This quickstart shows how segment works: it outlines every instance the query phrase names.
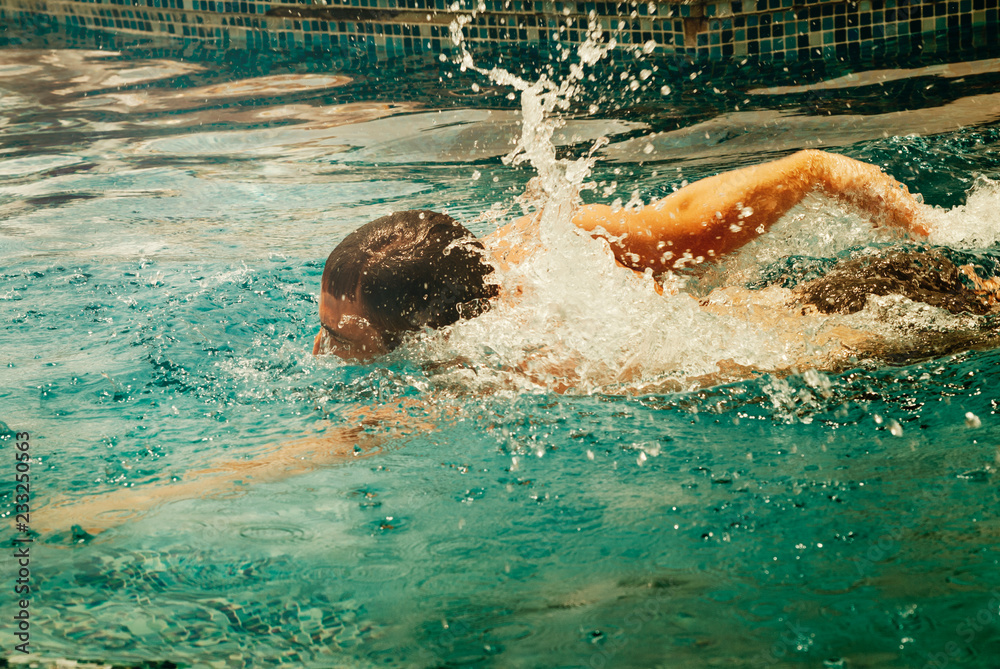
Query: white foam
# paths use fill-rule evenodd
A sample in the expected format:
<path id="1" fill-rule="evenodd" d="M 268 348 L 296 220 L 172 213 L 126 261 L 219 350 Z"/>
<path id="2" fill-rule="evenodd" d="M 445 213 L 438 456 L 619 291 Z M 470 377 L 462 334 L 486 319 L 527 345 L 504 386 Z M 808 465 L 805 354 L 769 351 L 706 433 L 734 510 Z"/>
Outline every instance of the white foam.
<path id="1" fill-rule="evenodd" d="M 929 238 L 933 244 L 950 246 L 954 248 L 973 249 L 985 248 L 1000 243 L 1000 182 L 980 175 L 968 193 L 966 204 L 947 210 L 939 209 L 935 211 L 933 225 Z"/>
<path id="2" fill-rule="evenodd" d="M 658 294 L 652 277 L 617 266 L 608 244 L 591 238 L 571 224 L 573 211 L 603 140 L 596 141 L 589 153 L 575 159 L 557 159 L 552 137 L 561 124 L 558 111 L 566 108 L 586 70 L 608 51 L 595 27 L 576 55 L 580 61 L 558 85 L 544 74 L 533 84 L 500 69 L 479 69 L 461 40 L 460 22 L 453 24 L 452 36 L 461 51 L 456 64 L 518 90 L 522 100 L 521 135 L 505 163 L 530 162 L 538 174 L 534 199 L 539 210 L 541 249 L 500 278 L 504 296 L 485 314 L 409 343 L 403 355 L 464 362 L 445 366 L 436 383 L 515 391 L 556 389 L 565 392 L 651 392 L 694 388 L 748 376 L 754 371 L 792 371 L 832 365 L 851 358 L 871 334 L 899 337 L 904 333 L 974 326 L 942 311 L 900 299 L 879 298 L 855 316 L 802 314 L 791 291 L 776 286 L 755 292 L 733 286 L 754 278 L 761 267 L 790 255 L 831 257 L 849 248 L 897 239 L 899 232 L 880 227 L 822 197 L 810 197 L 782 219 L 771 231 L 720 265 L 704 270 L 699 282 L 707 296 L 700 301 L 693 294 L 676 290 L 685 280 L 669 277 L 663 295 Z M 949 229 L 953 236 L 971 220 L 993 215 L 990 240 L 1000 228 L 994 213 L 999 192 L 994 184 L 983 182 Z M 731 286 L 709 292 L 711 286 Z"/>
<path id="3" fill-rule="evenodd" d="M 568 106 L 587 65 L 594 64 L 615 44 L 602 45 L 598 29 L 593 24 L 587 41 L 578 49 L 579 65 L 572 66 L 569 76 L 557 85 L 544 75 L 532 84 L 499 68 L 488 70 L 477 68 L 461 39 L 461 21 L 453 23 L 452 36 L 461 51 L 458 62 L 463 69 L 473 69 L 521 92 L 522 132 L 514 150 L 503 159 L 510 165 L 528 160 L 537 172 L 541 193 L 540 220 L 541 249 L 501 279 L 506 297 L 482 317 L 458 323 L 443 336 L 425 338 L 426 354 L 436 357 L 463 357 L 481 362 L 474 377 L 462 370 L 459 381 L 522 389 L 554 387 L 579 392 L 594 392 L 612 386 L 646 384 L 666 376 L 675 379 L 717 373 L 720 354 L 742 364 L 758 364 L 762 351 L 769 351 L 773 366 L 786 356 L 738 320 L 701 311 L 691 295 L 658 296 L 651 278 L 617 266 L 608 245 L 581 233 L 570 222 L 581 186 L 592 168 L 594 150 L 575 160 L 557 159 L 551 137 L 562 122 L 553 112 Z"/>

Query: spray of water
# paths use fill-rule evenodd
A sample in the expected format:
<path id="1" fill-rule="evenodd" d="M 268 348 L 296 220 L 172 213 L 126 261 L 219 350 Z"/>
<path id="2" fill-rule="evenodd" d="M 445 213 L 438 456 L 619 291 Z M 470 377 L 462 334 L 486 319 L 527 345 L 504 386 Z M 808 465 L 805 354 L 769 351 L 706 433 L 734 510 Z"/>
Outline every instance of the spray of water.
<path id="1" fill-rule="evenodd" d="M 929 238 L 932 243 L 956 248 L 969 249 L 986 248 L 1000 244 L 1000 182 L 980 175 L 976 180 L 967 196 L 966 204 L 947 210 L 936 210 L 934 225 Z"/>
<path id="2" fill-rule="evenodd" d="M 581 393 L 680 390 L 746 377 L 755 372 L 783 372 L 853 364 L 872 339 L 898 336 L 901 330 L 954 327 L 954 319 L 903 300 L 876 301 L 867 310 L 851 316 L 803 314 L 790 290 L 777 287 L 754 291 L 731 286 L 753 278 L 750 267 L 760 267 L 762 258 L 802 251 L 805 231 L 827 230 L 811 241 L 817 256 L 832 255 L 852 245 L 884 241 L 885 232 L 872 232 L 871 223 L 821 200 L 807 201 L 761 242 L 712 271 L 727 276 L 716 285 L 730 285 L 707 294 L 677 289 L 684 282 L 667 276 L 664 294 L 658 294 L 652 274 L 641 275 L 616 265 L 608 245 L 577 230 L 571 217 L 593 166 L 596 152 L 607 140 L 602 138 L 582 158 L 558 159 L 551 137 L 561 123 L 559 114 L 569 108 L 590 67 L 616 46 L 613 39 L 603 43 L 599 27 L 593 23 L 567 76 L 557 83 L 544 74 L 532 83 L 498 67 L 479 68 L 463 42 L 462 27 L 470 20 L 464 17 L 452 24 L 451 36 L 458 52 L 457 65 L 519 91 L 522 111 L 522 132 L 513 151 L 503 159 L 509 165 L 528 162 L 537 173 L 540 246 L 527 259 L 500 276 L 504 297 L 489 313 L 414 341 L 407 353 L 435 360 L 464 360 L 472 364 L 446 365 L 436 381 L 474 388 L 520 391 L 539 389 Z M 891 327 L 884 324 L 889 311 L 895 321 Z M 824 225 L 815 225 L 816 216 L 827 219 Z"/>

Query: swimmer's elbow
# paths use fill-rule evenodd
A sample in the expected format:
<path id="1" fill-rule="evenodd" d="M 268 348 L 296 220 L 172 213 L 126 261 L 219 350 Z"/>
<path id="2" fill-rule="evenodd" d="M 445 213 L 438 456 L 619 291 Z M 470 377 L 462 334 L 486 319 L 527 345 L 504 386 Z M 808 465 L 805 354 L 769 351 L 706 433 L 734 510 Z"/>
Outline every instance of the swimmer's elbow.
<path id="1" fill-rule="evenodd" d="M 932 224 L 930 213 L 933 209 L 932 207 L 916 202 L 912 212 L 908 219 L 907 224 L 908 229 L 912 232 L 923 237 L 927 237 L 931 234 Z"/>

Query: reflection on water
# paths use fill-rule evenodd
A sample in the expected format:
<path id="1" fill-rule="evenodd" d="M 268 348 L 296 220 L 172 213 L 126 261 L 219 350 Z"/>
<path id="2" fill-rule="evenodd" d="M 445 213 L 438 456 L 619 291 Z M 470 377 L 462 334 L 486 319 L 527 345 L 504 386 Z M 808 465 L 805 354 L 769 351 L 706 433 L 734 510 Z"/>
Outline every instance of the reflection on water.
<path id="1" fill-rule="evenodd" d="M 226 666 L 792 666 L 917 666 L 956 643 L 966 666 L 988 666 L 1000 649 L 987 631 L 963 634 L 962 621 L 986 609 L 997 583 L 995 466 L 996 348 L 893 367 L 849 358 L 838 373 L 795 366 L 841 341 L 822 336 L 851 317 L 782 328 L 773 310 L 788 288 L 849 255 L 861 256 L 904 242 L 818 197 L 805 202 L 767 236 L 721 265 L 677 278 L 678 295 L 657 296 L 649 279 L 613 268 L 599 245 L 568 245 L 546 265 L 527 266 L 542 291 L 441 334 L 418 337 L 396 356 L 368 366 L 310 357 L 321 266 L 329 250 L 355 226 L 396 209 L 445 210 L 483 233 L 519 212 L 516 201 L 535 172 L 500 161 L 515 145 L 519 118 L 504 88 L 480 79 L 451 80 L 425 64 L 388 89 L 364 85 L 371 72 L 235 72 L 211 63 L 82 50 L 0 51 L 0 234 L 8 260 L 0 276 L 4 424 L 31 429 L 39 462 L 38 504 L 176 482 L 220 460 L 245 461 L 280 444 L 351 424 L 383 446 L 376 454 L 269 483 L 249 482 L 152 507 L 92 539 L 66 531 L 38 538 L 32 645 L 46 661 L 64 657 L 136 666 L 155 661 Z M 944 209 L 931 239 L 983 268 L 997 267 L 997 186 L 974 175 L 998 173 L 995 68 L 975 66 L 933 99 L 908 88 L 911 77 L 880 77 L 889 96 L 841 86 L 836 100 L 772 91 L 749 102 L 754 81 L 689 78 L 665 67 L 649 83 L 657 98 L 619 94 L 627 79 L 587 81 L 593 112 L 571 106 L 553 139 L 559 157 L 582 155 L 606 135 L 586 199 L 653 199 L 695 178 L 803 145 L 832 146 L 883 165 Z M 996 327 L 885 298 L 857 317 L 904 347 L 929 332 Z M 574 354 L 585 367 L 574 395 L 555 395 L 533 380 Z M 410 399 L 409 419 L 435 427 L 407 433 L 356 416 Z"/>
<path id="2" fill-rule="evenodd" d="M 35 84 L 37 93 L 64 96 L 110 88 L 130 86 L 174 78 L 204 70 L 199 65 L 173 60 L 134 60 L 130 58 L 122 58 L 121 52 L 77 50 L 29 50 L 5 49 L 1 71 L 7 83 L 16 85 L 20 82 Z"/>
<path id="3" fill-rule="evenodd" d="M 969 126 L 987 125 L 1000 119 L 1000 93 L 965 97 L 943 105 L 929 108 L 888 112 L 874 115 L 850 114 L 819 116 L 803 114 L 802 110 L 743 112 L 734 112 L 678 130 L 653 134 L 613 144 L 601 151 L 608 159 L 618 162 L 637 162 L 689 160 L 695 162 L 717 161 L 721 158 L 740 160 L 752 155 L 755 147 L 766 146 L 768 151 L 777 154 L 802 148 L 811 148 L 831 150 L 890 137 L 911 135 L 928 136 L 958 131 Z"/>
<path id="4" fill-rule="evenodd" d="M 510 149 L 510 137 L 516 134 L 520 126 L 519 115 L 511 112 L 486 110 L 437 111 L 369 121 L 361 111 L 370 111 L 370 119 L 404 111 L 400 109 L 326 109 L 321 120 L 282 128 L 183 135 L 147 142 L 135 148 L 137 152 L 166 153 L 180 156 L 225 155 L 236 152 L 280 156 L 287 160 L 334 160 L 367 164 L 394 163 L 406 164 L 471 162 L 485 160 L 507 154 Z M 641 128 L 643 124 L 620 121 L 580 121 L 568 123 L 554 139 L 557 145 L 591 142 L 604 135 L 613 135 Z M 281 117 L 294 112 L 291 108 L 280 108 Z"/>
<path id="5" fill-rule="evenodd" d="M 940 77 L 953 79 L 987 73 L 995 73 L 1000 71 L 1000 59 L 993 58 L 969 62 L 953 63 L 945 63 L 917 68 L 901 68 L 889 70 L 873 70 L 854 73 L 819 82 L 796 86 L 784 86 L 751 89 L 746 92 L 752 95 L 778 95 L 837 89 L 853 88 L 865 86 L 880 85 L 897 80 L 920 77 Z"/>

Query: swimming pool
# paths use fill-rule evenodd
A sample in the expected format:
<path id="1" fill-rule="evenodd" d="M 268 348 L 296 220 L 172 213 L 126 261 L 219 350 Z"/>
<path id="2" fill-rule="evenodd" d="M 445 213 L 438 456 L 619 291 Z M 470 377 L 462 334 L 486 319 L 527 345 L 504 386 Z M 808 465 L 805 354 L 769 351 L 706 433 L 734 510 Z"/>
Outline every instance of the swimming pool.
<path id="1" fill-rule="evenodd" d="M 862 358 L 836 372 L 785 369 L 772 330 L 731 320 L 689 317 L 688 303 L 718 285 L 794 282 L 833 259 L 905 242 L 822 200 L 808 201 L 764 241 L 720 269 L 687 276 L 681 303 L 650 296 L 616 273 L 600 274 L 590 257 L 555 260 L 555 279 L 539 278 L 530 308 L 556 315 L 504 324 L 498 317 L 412 342 L 388 359 L 362 366 L 311 357 L 318 284 L 326 254 L 354 227 L 393 210 L 427 208 L 449 212 L 481 235 L 512 215 L 534 169 L 502 162 L 520 133 L 519 102 L 510 88 L 436 58 L 403 61 L 376 71 L 324 71 L 322 61 L 253 53 L 230 63 L 177 50 L 98 52 L 30 42 L 1 51 L 0 206 L 2 213 L 3 423 L 31 435 L 32 504 L 43 509 L 31 551 L 31 650 L 45 663 L 65 658 L 134 666 L 714 666 L 991 667 L 999 655 L 997 348 L 988 335 L 935 349 L 931 335 L 975 328 L 911 304 L 888 300 L 864 315 L 900 346 L 891 360 Z M 923 61 L 837 80 L 821 66 L 795 72 L 658 65 L 619 54 L 615 65 L 603 60 L 554 139 L 561 156 L 580 156 L 605 135 L 585 198 L 607 202 L 661 196 L 687 181 L 809 145 L 877 162 L 935 204 L 954 209 L 933 241 L 988 269 L 998 261 L 1000 191 L 986 178 L 1000 173 L 1000 64 L 983 53 L 970 69 Z M 159 503 L 92 537 L 45 518 L 44 508 L 80 499 L 83 526 L 93 497 L 125 487 L 166 489 L 216 462 L 250 460 L 280 444 L 329 436 L 348 425 L 359 454 L 294 475 L 210 488 Z M 555 342 L 596 362 L 577 385 L 561 395 L 510 369 Z M 766 371 L 698 381 L 725 359 Z M 15 439 L 4 440 L 4 492 L 12 503 Z M 17 662 L 15 628 L 2 627 L 4 654 Z M 527 58 L 508 67 L 530 73 L 547 65 Z M 4 587 L 17 579 L 17 564 L 3 561 Z M 643 371 L 625 380 L 617 372 L 625 360 Z"/>

